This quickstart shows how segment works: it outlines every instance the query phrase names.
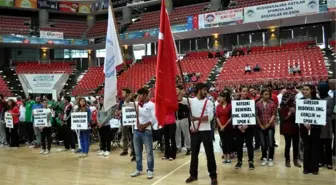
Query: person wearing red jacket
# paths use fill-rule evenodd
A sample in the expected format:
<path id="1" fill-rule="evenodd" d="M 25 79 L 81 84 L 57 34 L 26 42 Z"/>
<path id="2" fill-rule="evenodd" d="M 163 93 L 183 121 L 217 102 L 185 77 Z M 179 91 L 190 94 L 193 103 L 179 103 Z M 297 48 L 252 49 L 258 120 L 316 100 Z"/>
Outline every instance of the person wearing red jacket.
<path id="1" fill-rule="evenodd" d="M 13 128 L 11 128 L 10 135 L 10 147 L 19 147 L 19 137 L 18 133 L 19 119 L 20 114 L 19 109 L 16 104 L 14 100 L 10 99 L 8 102 L 8 114 L 9 112 L 12 116 L 13 120 Z"/>

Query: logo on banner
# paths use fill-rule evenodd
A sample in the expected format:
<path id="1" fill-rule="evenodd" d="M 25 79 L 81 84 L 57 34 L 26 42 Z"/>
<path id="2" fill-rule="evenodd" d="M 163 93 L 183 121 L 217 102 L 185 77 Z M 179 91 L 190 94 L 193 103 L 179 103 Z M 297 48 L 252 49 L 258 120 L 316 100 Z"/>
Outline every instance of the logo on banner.
<path id="1" fill-rule="evenodd" d="M 207 22 L 211 22 L 210 23 L 214 21 L 215 20 L 215 16 L 212 14 L 210 14 L 206 16 L 206 17 Z"/>
<path id="2" fill-rule="evenodd" d="M 315 0 L 311 0 L 308 4 L 308 7 L 312 9 L 317 9 L 315 8 L 319 5 L 318 4 Z"/>
<path id="3" fill-rule="evenodd" d="M 114 75 L 115 71 L 115 55 L 111 55 L 113 56 L 107 59 L 106 59 L 105 63 L 106 61 L 106 72 L 105 74 L 106 78 L 109 78 Z"/>
<path id="4" fill-rule="evenodd" d="M 255 15 L 255 11 L 251 9 L 249 9 L 248 11 L 247 9 L 246 15 L 251 18 Z"/>

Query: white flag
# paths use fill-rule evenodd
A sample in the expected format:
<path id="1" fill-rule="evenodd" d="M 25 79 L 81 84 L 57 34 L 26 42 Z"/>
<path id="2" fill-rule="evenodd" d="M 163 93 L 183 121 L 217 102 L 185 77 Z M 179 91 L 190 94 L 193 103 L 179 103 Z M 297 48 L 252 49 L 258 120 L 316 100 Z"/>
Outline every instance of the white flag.
<path id="1" fill-rule="evenodd" d="M 116 30 L 114 15 L 113 16 L 111 4 L 108 9 L 108 25 L 107 29 L 106 46 L 106 53 L 104 65 L 105 82 L 104 93 L 104 109 L 107 110 L 109 109 L 116 104 L 117 88 L 116 66 L 117 66 L 123 63 L 123 58 L 121 52 L 118 38 L 118 34 Z"/>

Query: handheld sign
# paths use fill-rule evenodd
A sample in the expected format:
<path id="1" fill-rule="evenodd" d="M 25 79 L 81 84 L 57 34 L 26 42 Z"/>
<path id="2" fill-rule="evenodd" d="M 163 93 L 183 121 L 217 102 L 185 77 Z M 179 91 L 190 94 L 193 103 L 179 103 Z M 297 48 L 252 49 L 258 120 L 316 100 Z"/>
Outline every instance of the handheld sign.
<path id="1" fill-rule="evenodd" d="M 116 119 L 112 119 L 111 118 L 110 123 L 111 128 L 119 128 L 120 126 L 120 120 Z"/>
<path id="2" fill-rule="evenodd" d="M 87 130 L 88 128 L 88 117 L 87 112 L 75 112 L 71 113 L 71 129 L 74 130 Z"/>
<path id="3" fill-rule="evenodd" d="M 12 115 L 10 113 L 6 112 L 5 111 L 5 116 L 4 120 L 5 118 L 6 127 L 9 128 L 14 128 L 13 119 Z"/>
<path id="4" fill-rule="evenodd" d="M 236 101 L 232 101 L 232 124 L 235 125 L 256 125 L 255 103 L 255 101 L 253 100 L 238 100 Z"/>
<path id="5" fill-rule="evenodd" d="M 323 126 L 326 125 L 326 114 L 327 104 L 325 100 L 309 100 L 299 99 L 301 100 L 296 100 L 296 123 L 301 124 L 323 125 Z"/>
<path id="6" fill-rule="evenodd" d="M 122 107 L 122 122 L 123 126 L 132 126 L 136 124 L 136 113 L 135 108 L 131 107 Z"/>
<path id="7" fill-rule="evenodd" d="M 47 117 L 48 116 L 47 109 L 43 109 L 45 108 L 41 109 L 35 109 L 33 110 L 34 120 L 34 126 L 37 127 L 44 127 L 48 126 L 48 122 Z"/>

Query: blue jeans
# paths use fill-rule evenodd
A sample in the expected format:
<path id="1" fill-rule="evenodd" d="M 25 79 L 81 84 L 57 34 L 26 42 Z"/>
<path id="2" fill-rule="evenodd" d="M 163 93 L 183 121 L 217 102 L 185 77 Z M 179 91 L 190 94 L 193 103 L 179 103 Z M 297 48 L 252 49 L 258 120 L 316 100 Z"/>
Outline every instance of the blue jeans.
<path id="1" fill-rule="evenodd" d="M 137 171 L 142 171 L 143 169 L 142 160 L 143 150 L 143 146 L 144 144 L 146 149 L 147 155 L 147 171 L 152 171 L 152 173 L 154 169 L 154 165 L 153 146 L 153 139 L 152 132 L 151 130 L 147 130 L 143 132 L 137 131 L 139 130 L 134 130 L 134 134 L 133 139 L 135 152 L 136 162 L 136 167 Z"/>
<path id="2" fill-rule="evenodd" d="M 88 154 L 89 150 L 90 142 L 90 130 L 81 130 L 80 133 L 80 143 L 82 151 L 82 153 L 87 154 Z"/>

